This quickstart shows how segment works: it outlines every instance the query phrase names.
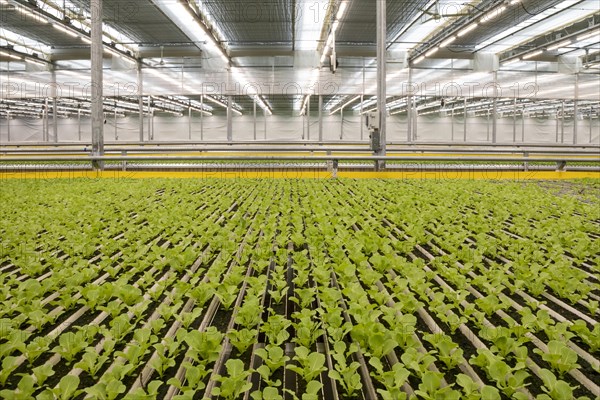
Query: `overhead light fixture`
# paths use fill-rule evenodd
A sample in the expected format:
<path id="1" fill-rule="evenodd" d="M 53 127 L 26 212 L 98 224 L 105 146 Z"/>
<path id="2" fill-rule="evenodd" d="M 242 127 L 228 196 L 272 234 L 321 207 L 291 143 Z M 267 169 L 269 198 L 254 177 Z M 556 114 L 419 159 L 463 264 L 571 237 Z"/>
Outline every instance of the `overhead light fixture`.
<path id="1" fill-rule="evenodd" d="M 426 56 L 422 55 L 418 57 L 413 61 L 413 65 L 419 64 L 421 62 L 426 58 L 424 57 Z"/>
<path id="2" fill-rule="evenodd" d="M 458 37 L 462 37 L 463 36 L 469 32 L 475 29 L 478 25 L 477 23 L 472 23 L 472 24 L 463 29 L 459 32 L 457 34 Z"/>
<path id="3" fill-rule="evenodd" d="M 457 37 L 455 36 L 451 36 L 440 43 L 439 47 L 445 47 L 449 44 L 455 41 Z"/>
<path id="4" fill-rule="evenodd" d="M 342 105 L 336 109 L 330 112 L 330 115 L 332 115 L 344 109 L 349 105 L 356 101 L 357 100 L 359 100 L 361 96 L 359 95 L 357 96 L 356 96 Z"/>
<path id="5" fill-rule="evenodd" d="M 515 5 L 521 2 L 519 1 L 521 0 L 511 0 L 510 3 L 510 5 Z"/>
<path id="6" fill-rule="evenodd" d="M 339 26 L 339 20 L 337 20 L 333 22 L 332 27 L 332 31 L 335 32 L 336 32 Z"/>
<path id="7" fill-rule="evenodd" d="M 56 29 L 73 37 L 75 37 L 79 36 L 78 34 L 70 30 L 59 24 L 54 23 L 56 24 L 51 25 Z"/>
<path id="8" fill-rule="evenodd" d="M 343 16 L 345 12 L 348 5 L 348 1 L 342 1 L 340 4 L 336 17 L 337 20 L 340 20 Z"/>
<path id="9" fill-rule="evenodd" d="M 511 65 L 516 63 L 522 60 L 520 58 L 516 58 L 514 59 L 513 59 L 506 61 L 503 62 L 502 65 L 505 66 Z"/>
<path id="10" fill-rule="evenodd" d="M 539 55 L 543 53 L 543 50 L 537 50 L 523 56 L 522 59 L 525 60 L 530 59 Z"/>
<path id="11" fill-rule="evenodd" d="M 480 20 L 481 23 L 485 23 L 492 20 L 493 19 L 497 18 L 506 8 L 506 6 L 502 6 L 485 14 Z"/>
<path id="12" fill-rule="evenodd" d="M 599 35 L 600 37 L 600 29 L 595 29 L 591 31 L 578 36 L 577 37 L 577 41 L 580 41 L 588 39 L 594 36 Z"/>
<path id="13" fill-rule="evenodd" d="M 28 58 L 27 58 L 24 60 L 28 63 L 36 64 L 37 65 L 41 66 L 45 66 L 47 65 L 43 62 L 35 60 Z"/>
<path id="14" fill-rule="evenodd" d="M 84 43 L 92 45 L 91 44 L 91 40 L 86 37 L 81 37 L 81 39 Z"/>
<path id="15" fill-rule="evenodd" d="M 562 47 L 564 47 L 572 43 L 571 40 L 566 40 L 552 45 L 547 48 L 548 51 L 552 51 Z"/>
<path id="16" fill-rule="evenodd" d="M 424 56 L 429 57 L 436 53 L 439 49 L 439 47 L 435 47 L 431 49 L 424 54 L 426 55 Z"/>
<path id="17" fill-rule="evenodd" d="M 22 60 L 23 58 L 19 56 L 14 55 L 10 53 L 2 51 L 0 51 L 0 55 L 11 58 L 12 59 Z"/>
<path id="18" fill-rule="evenodd" d="M 204 98 L 210 101 L 227 109 L 228 107 L 229 106 L 225 103 L 221 101 L 210 96 L 206 95 Z M 232 107 L 232 111 L 240 116 L 243 115 L 240 111 Z"/>

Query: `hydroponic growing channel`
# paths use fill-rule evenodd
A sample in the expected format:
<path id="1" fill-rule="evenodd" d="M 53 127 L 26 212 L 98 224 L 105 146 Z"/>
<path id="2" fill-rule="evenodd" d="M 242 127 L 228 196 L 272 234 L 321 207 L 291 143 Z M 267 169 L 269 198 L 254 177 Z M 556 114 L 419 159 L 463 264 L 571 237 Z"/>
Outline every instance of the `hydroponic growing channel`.
<path id="1" fill-rule="evenodd" d="M 549 399 L 598 398 L 600 394 L 600 313 L 600 199 L 598 182 L 563 183 L 454 181 L 152 180 L 61 180 L 53 181 L 3 181 L 1 190 L 0 319 L 0 396 L 5 399 L 327 399 Z"/>

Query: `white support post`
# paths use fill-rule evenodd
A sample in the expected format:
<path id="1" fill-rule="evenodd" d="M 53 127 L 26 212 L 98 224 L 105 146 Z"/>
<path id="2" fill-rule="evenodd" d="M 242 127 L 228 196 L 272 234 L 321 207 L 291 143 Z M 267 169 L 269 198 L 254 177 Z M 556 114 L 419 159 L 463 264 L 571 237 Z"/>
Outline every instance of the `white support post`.
<path id="1" fill-rule="evenodd" d="M 255 142 L 257 139 L 257 105 L 256 98 L 253 103 L 253 136 Z"/>
<path id="2" fill-rule="evenodd" d="M 188 137 L 191 142 L 192 139 L 192 109 L 191 105 L 190 105 L 188 109 Z M 191 100 L 190 103 L 191 104 Z"/>
<path id="3" fill-rule="evenodd" d="M 200 135 L 201 141 L 204 141 L 204 122 L 203 124 L 204 116 L 204 112 L 201 112 L 200 115 Z M 201 100 L 200 98 L 201 104 L 201 109 L 204 110 L 204 95 L 201 95 Z"/>
<path id="4" fill-rule="evenodd" d="M 513 143 L 517 142 L 516 141 L 516 121 L 517 105 L 517 101 L 516 96 L 513 103 Z"/>
<path id="5" fill-rule="evenodd" d="M 92 143 L 92 156 L 104 156 L 104 137 L 103 90 L 103 45 L 102 38 L 103 34 L 102 19 L 102 0 L 91 0 L 91 76 L 92 96 L 91 103 Z M 94 169 L 104 169 L 103 162 L 93 162 Z"/>
<path id="6" fill-rule="evenodd" d="M 307 107 L 306 111 L 307 121 L 307 140 L 310 141 L 310 105 L 311 97 L 309 96 L 307 100 Z"/>
<path id="7" fill-rule="evenodd" d="M 81 135 L 82 135 L 81 126 L 81 109 L 78 109 L 78 139 L 81 143 L 82 138 Z"/>
<path id="8" fill-rule="evenodd" d="M 323 105 L 323 99 L 322 95 L 319 95 L 319 142 L 323 142 L 323 111 L 322 113 Z"/>
<path id="9" fill-rule="evenodd" d="M 465 96 L 464 100 L 464 104 L 463 123 L 463 141 L 466 142 L 467 140 L 467 99 Z"/>
<path id="10" fill-rule="evenodd" d="M 376 0 L 377 42 L 377 97 L 379 124 L 378 132 L 373 132 L 373 146 L 374 154 L 378 156 L 386 156 L 386 143 L 387 137 L 386 133 L 387 125 L 387 79 L 386 63 L 387 59 L 386 54 L 387 48 L 386 44 L 387 40 L 387 0 Z M 378 160 L 375 164 L 375 169 L 380 170 L 385 169 L 385 163 Z M 374 138 L 377 133 L 378 138 Z"/>
<path id="11" fill-rule="evenodd" d="M 574 126 L 573 129 L 573 143 L 575 146 L 578 142 L 578 118 L 579 106 L 578 102 L 579 98 L 579 73 L 578 73 L 576 74 L 575 74 L 574 97 L 574 113 L 573 122 Z"/>
<path id="12" fill-rule="evenodd" d="M 233 116 L 232 105 L 233 99 L 232 101 L 232 96 L 228 96 L 227 111 L 227 139 L 228 143 L 233 141 L 232 123 L 234 122 L 232 120 Z"/>
<path id="13" fill-rule="evenodd" d="M 144 142 L 144 119 L 143 84 L 142 65 L 140 61 L 137 67 L 138 89 L 138 97 L 139 119 L 139 138 L 140 142 Z"/>

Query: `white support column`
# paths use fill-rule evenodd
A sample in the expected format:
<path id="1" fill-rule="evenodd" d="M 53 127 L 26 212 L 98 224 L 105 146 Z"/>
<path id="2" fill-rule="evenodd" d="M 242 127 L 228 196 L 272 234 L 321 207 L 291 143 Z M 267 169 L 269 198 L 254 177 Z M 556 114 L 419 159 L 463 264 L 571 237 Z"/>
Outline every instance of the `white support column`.
<path id="1" fill-rule="evenodd" d="M 43 142 L 48 142 L 49 140 L 49 135 L 48 131 L 49 127 L 49 103 L 48 98 L 45 98 L 43 117 L 42 139 Z"/>
<path id="2" fill-rule="evenodd" d="M 57 87 L 56 72 L 53 66 L 51 74 L 52 81 L 51 90 L 51 95 L 53 103 L 53 117 L 52 121 L 53 125 L 53 139 L 54 143 L 58 143 L 58 110 Z"/>
<path id="3" fill-rule="evenodd" d="M 203 124 L 204 116 L 204 112 L 201 112 L 200 115 L 200 134 L 201 141 L 204 141 L 204 122 Z M 201 95 L 201 109 L 204 110 L 204 95 Z"/>
<path id="4" fill-rule="evenodd" d="M 115 129 L 114 133 L 115 137 L 115 141 L 117 141 L 119 140 L 118 133 L 117 114 L 117 109 L 116 104 L 115 102 L 114 117 L 114 129 Z"/>
<path id="5" fill-rule="evenodd" d="M 340 127 L 340 140 L 343 140 L 344 132 L 344 112 L 343 107 L 340 111 L 340 120 L 341 118 Z"/>
<path id="6" fill-rule="evenodd" d="M 92 142 L 92 156 L 104 156 L 104 135 L 103 94 L 103 46 L 102 37 L 103 33 L 102 22 L 102 0 L 91 0 L 91 77 L 92 95 L 91 104 Z M 105 163 L 99 162 L 93 162 L 94 169 L 103 169 Z"/>
<path id="7" fill-rule="evenodd" d="M 322 142 L 323 140 L 323 111 L 322 113 L 323 105 L 323 99 L 322 95 L 319 95 L 319 142 Z"/>
<path id="8" fill-rule="evenodd" d="M 464 127 L 463 128 L 464 132 L 463 133 L 463 141 L 466 142 L 467 142 L 467 99 L 465 96 L 464 100 L 464 104 L 463 123 Z"/>
<path id="9" fill-rule="evenodd" d="M 264 140 L 267 140 L 267 113 L 266 109 L 263 109 L 264 123 Z"/>
<path id="10" fill-rule="evenodd" d="M 513 143 L 517 142 L 516 141 L 516 122 L 517 104 L 517 100 L 515 97 L 513 105 Z"/>
<path id="11" fill-rule="evenodd" d="M 232 101 L 232 96 L 228 96 L 227 111 L 227 141 L 232 143 L 233 139 L 232 124 L 233 122 L 232 120 L 233 116 L 232 105 L 233 99 Z"/>
<path id="12" fill-rule="evenodd" d="M 7 141 L 10 142 L 11 140 L 10 120 L 11 118 L 10 111 L 7 111 Z"/>
<path id="13" fill-rule="evenodd" d="M 408 85 L 409 91 L 407 99 L 407 142 L 411 144 L 413 135 L 412 132 L 413 127 L 412 124 L 412 109 L 413 105 L 412 101 L 413 97 L 412 88 L 412 68 L 408 65 Z"/>
<path id="14" fill-rule="evenodd" d="M 497 71 L 494 71 L 494 92 L 492 116 L 492 143 L 495 144 L 497 143 L 497 132 L 498 108 L 497 104 L 498 98 L 497 75 Z"/>
<path id="15" fill-rule="evenodd" d="M 574 126 L 573 129 L 573 143 L 575 146 L 578 142 L 578 113 L 579 109 L 578 105 L 579 95 L 579 73 L 578 73 L 576 74 L 575 74 L 574 97 L 574 113 L 573 122 Z"/>
<path id="16" fill-rule="evenodd" d="M 563 99 L 561 106 L 561 143 L 564 143 L 565 125 L 564 118 L 565 108 L 565 104 Z"/>
<path id="17" fill-rule="evenodd" d="M 310 103 L 311 99 L 310 95 L 307 100 L 307 107 L 306 111 L 307 121 L 307 140 L 310 141 L 310 108 L 311 104 Z"/>
<path id="18" fill-rule="evenodd" d="M 254 100 L 253 105 L 253 136 L 255 142 L 257 139 L 257 104 L 256 100 Z"/>
<path id="19" fill-rule="evenodd" d="M 189 106 L 188 111 L 188 137 L 191 142 L 192 139 L 192 108 L 193 107 Z M 191 105 L 191 100 L 190 103 Z"/>
<path id="20" fill-rule="evenodd" d="M 372 140 L 374 154 L 378 156 L 385 156 L 386 152 L 387 104 L 387 84 L 386 80 L 387 74 L 386 70 L 387 32 L 387 0 L 376 0 L 377 52 L 377 97 L 379 124 L 378 136 L 376 139 L 374 132 Z M 378 160 L 375 164 L 376 170 L 385 169 L 385 163 Z"/>
<path id="21" fill-rule="evenodd" d="M 78 109 L 78 139 L 81 143 L 82 138 L 81 135 L 82 135 L 81 126 L 81 109 Z"/>
<path id="22" fill-rule="evenodd" d="M 364 140 L 364 126 L 365 122 L 364 120 L 363 109 L 364 95 L 361 95 L 360 100 L 360 125 L 360 139 L 361 141 Z"/>
<path id="23" fill-rule="evenodd" d="M 148 116 L 148 137 L 150 141 L 153 139 L 152 126 L 153 122 L 152 119 L 153 111 L 151 105 L 151 96 L 148 96 L 147 100 Z"/>
<path id="24" fill-rule="evenodd" d="M 138 96 L 139 118 L 139 141 L 142 142 L 144 141 L 144 119 L 143 84 L 142 65 L 140 61 L 137 67 L 138 91 Z"/>

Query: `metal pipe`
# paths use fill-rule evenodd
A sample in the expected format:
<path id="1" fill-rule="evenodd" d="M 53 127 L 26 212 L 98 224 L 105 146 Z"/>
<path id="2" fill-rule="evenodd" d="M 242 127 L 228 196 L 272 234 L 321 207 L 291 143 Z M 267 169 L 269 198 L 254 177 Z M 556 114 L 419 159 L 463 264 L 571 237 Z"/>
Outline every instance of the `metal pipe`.
<path id="1" fill-rule="evenodd" d="M 496 143 L 497 141 L 497 126 L 498 114 L 497 101 L 498 97 L 497 76 L 497 71 L 494 71 L 494 94 L 492 110 L 493 113 L 492 118 L 492 143 Z"/>
<path id="2" fill-rule="evenodd" d="M 81 128 L 81 109 L 78 109 L 78 140 L 80 141 L 82 140 L 81 133 L 82 135 Z"/>
<path id="3" fill-rule="evenodd" d="M 115 137 L 115 141 L 118 141 L 118 133 L 117 116 L 117 109 L 115 104 L 114 117 L 114 124 L 115 132 L 114 130 Z"/>
<path id="4" fill-rule="evenodd" d="M 102 22 L 102 0 L 91 0 L 91 73 L 91 94 L 92 92 L 91 107 L 92 139 L 92 155 L 98 157 L 104 154 L 103 110 L 103 46 L 102 37 L 103 33 Z M 92 163 L 94 169 L 103 169 L 104 166 L 100 159 Z"/>
<path id="5" fill-rule="evenodd" d="M 63 156 L 45 157 L 3 157 L 2 162 L 24 162 L 65 161 L 69 162 L 76 161 L 203 161 L 207 160 L 222 161 L 260 161 L 267 160 L 271 161 L 275 160 L 282 161 L 331 161 L 335 160 L 342 161 L 358 161 L 362 160 L 369 161 L 456 161 L 472 162 L 474 161 L 489 162 L 513 162 L 518 163 L 535 161 L 536 162 L 550 163 L 559 162 L 598 162 L 589 158 L 573 157 L 543 157 L 533 159 L 529 157 L 484 157 L 462 156 L 449 157 L 433 156 L 374 156 L 370 155 L 360 156 L 338 156 L 334 155 L 318 156 L 280 156 L 276 157 L 270 156 L 183 156 L 179 157 L 167 156 L 142 156 L 105 155 L 101 156 L 89 156 L 67 157 Z"/>
<path id="6" fill-rule="evenodd" d="M 54 68 L 52 68 L 51 77 L 52 77 L 51 94 L 53 101 L 53 139 L 54 143 L 58 143 L 58 106 L 57 91 L 56 72 Z"/>
<path id="7" fill-rule="evenodd" d="M 450 146 L 443 148 L 433 148 L 426 146 L 414 146 L 404 147 L 397 148 L 388 148 L 388 154 L 401 153 L 425 153 L 429 152 L 455 154 L 521 154 L 525 152 L 534 155 L 558 154 L 563 155 L 570 154 L 596 156 L 600 147 L 596 146 L 582 149 L 573 148 L 561 149 L 537 149 L 533 147 L 511 146 L 502 146 L 506 148 L 499 148 L 491 146 L 481 149 L 465 148 L 458 146 Z M 259 146 L 245 147 L 235 150 L 239 152 L 321 152 L 327 151 L 331 152 L 358 153 L 366 153 L 371 152 L 370 146 L 354 147 L 334 146 L 328 147 L 308 145 L 303 145 L 282 147 L 270 146 Z M 108 144 L 105 148 L 105 153 L 175 153 L 182 152 L 186 153 L 195 152 L 207 153 L 212 152 L 225 152 L 231 150 L 231 146 L 214 147 L 210 146 L 155 147 L 150 147 L 146 145 L 142 147 L 112 147 Z M 24 148 L 20 146 L 15 146 L 14 142 L 4 147 L 0 147 L 0 153 L 11 154 L 90 154 L 81 150 L 81 145 L 76 148 L 58 148 L 54 146 L 50 148 Z"/>
<path id="8" fill-rule="evenodd" d="M 521 142 L 524 143 L 525 143 L 525 105 L 523 105 L 522 110 L 522 138 Z"/>
<path id="9" fill-rule="evenodd" d="M 264 123 L 264 140 L 268 139 L 267 138 L 267 114 L 266 109 L 263 109 Z"/>
<path id="10" fill-rule="evenodd" d="M 10 123 L 10 111 L 7 111 L 7 141 L 10 142 L 11 140 Z"/>
<path id="11" fill-rule="evenodd" d="M 360 140 L 363 140 L 364 136 L 364 125 L 365 121 L 364 120 L 363 109 L 364 95 L 361 95 L 360 100 Z M 363 76 L 364 74 L 364 68 L 363 70 Z M 363 65 L 364 63 L 364 58 L 363 60 Z"/>

